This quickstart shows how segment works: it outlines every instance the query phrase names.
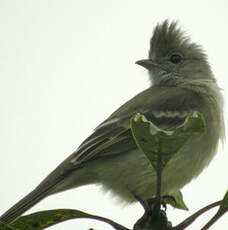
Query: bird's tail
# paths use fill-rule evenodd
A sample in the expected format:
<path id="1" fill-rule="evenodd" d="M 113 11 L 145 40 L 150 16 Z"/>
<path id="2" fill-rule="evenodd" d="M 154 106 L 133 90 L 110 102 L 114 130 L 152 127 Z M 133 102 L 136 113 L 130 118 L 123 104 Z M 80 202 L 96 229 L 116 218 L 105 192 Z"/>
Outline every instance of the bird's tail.
<path id="1" fill-rule="evenodd" d="M 22 214 L 30 208 L 36 204 L 44 198 L 51 194 L 50 192 L 55 185 L 56 184 L 58 183 L 58 181 L 54 181 L 56 182 L 54 185 L 53 183 L 47 184 L 42 183 L 38 186 L 31 192 L 17 203 L 13 206 L 1 216 L 0 217 L 0 221 L 6 223 L 6 224 L 11 222 L 13 221 Z"/>
<path id="2" fill-rule="evenodd" d="M 55 190 L 61 182 L 63 182 L 66 177 L 70 175 L 72 171 L 72 167 L 69 163 L 68 157 L 64 162 L 63 162 L 51 173 L 31 192 L 17 203 L 13 206 L 1 216 L 0 217 L 0 221 L 5 223 L 9 223 L 13 221 L 18 217 L 21 215 L 30 208 L 46 197 L 57 192 Z"/>

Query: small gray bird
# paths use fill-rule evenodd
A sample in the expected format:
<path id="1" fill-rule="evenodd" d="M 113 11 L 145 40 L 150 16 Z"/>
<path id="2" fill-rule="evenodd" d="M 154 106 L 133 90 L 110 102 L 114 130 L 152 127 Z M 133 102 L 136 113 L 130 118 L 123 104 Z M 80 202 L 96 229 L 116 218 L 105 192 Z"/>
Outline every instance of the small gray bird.
<path id="1" fill-rule="evenodd" d="M 199 45 L 191 42 L 184 32 L 179 29 L 176 22 L 170 23 L 166 20 L 162 24 L 158 24 L 154 30 L 150 43 L 149 58 L 135 62 L 148 70 L 152 84 L 148 89 L 140 93 L 123 105 L 95 129 L 93 133 L 79 146 L 77 150 L 66 159 L 30 193 L 0 217 L 0 221 L 8 223 L 14 220 L 28 209 L 47 196 L 83 185 L 95 183 L 103 185 L 105 189 L 110 190 L 124 201 L 128 203 L 136 201 L 134 193 L 144 200 L 154 197 L 156 190 L 156 175 L 145 156 L 139 152 L 131 133 L 129 123 L 130 118 L 137 113 L 143 114 L 161 129 L 168 130 L 173 130 L 183 123 L 187 115 L 193 111 L 199 111 L 205 119 L 206 131 L 202 134 L 195 134 L 177 154 L 169 161 L 162 174 L 162 195 L 168 195 L 180 189 L 201 173 L 204 168 L 209 164 L 216 152 L 219 140 L 224 140 L 223 101 L 220 91 L 207 60 L 207 57 Z"/>

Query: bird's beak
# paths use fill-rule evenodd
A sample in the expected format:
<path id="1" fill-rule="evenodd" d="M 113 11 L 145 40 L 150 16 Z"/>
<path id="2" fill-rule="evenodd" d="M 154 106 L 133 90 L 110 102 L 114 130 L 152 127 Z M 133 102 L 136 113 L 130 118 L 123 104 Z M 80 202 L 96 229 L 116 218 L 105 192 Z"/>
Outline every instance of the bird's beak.
<path id="1" fill-rule="evenodd" d="M 148 70 L 150 70 L 154 68 L 154 67 L 158 67 L 159 65 L 152 60 L 150 59 L 144 59 L 142 60 L 136 61 L 135 63 L 141 66 L 142 66 Z"/>

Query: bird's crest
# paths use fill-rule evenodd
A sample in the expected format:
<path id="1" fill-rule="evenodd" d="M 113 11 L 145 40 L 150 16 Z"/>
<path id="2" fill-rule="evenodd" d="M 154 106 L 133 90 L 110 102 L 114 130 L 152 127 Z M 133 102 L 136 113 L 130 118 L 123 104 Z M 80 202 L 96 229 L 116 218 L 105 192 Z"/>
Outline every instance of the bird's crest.
<path id="1" fill-rule="evenodd" d="M 184 31 L 179 28 L 178 25 L 177 21 L 174 21 L 170 23 L 167 19 L 162 23 L 157 25 L 154 30 L 153 35 L 150 41 L 150 47 L 149 56 L 151 59 L 155 59 L 157 57 L 161 56 L 165 56 L 169 53 L 174 51 L 178 52 L 178 50 L 182 50 L 181 51 L 190 49 L 191 50 L 196 50 L 202 53 L 202 51 L 201 47 L 191 42 L 189 38 Z"/>

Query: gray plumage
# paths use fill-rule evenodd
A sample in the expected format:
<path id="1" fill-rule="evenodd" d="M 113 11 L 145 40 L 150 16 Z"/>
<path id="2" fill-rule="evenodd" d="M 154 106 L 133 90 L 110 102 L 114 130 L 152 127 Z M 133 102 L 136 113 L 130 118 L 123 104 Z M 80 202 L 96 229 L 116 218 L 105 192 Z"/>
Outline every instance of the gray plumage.
<path id="1" fill-rule="evenodd" d="M 64 161 L 29 194 L 1 216 L 0 221 L 9 223 L 42 199 L 52 194 L 83 185 L 92 183 L 101 184 L 116 195 L 126 202 L 132 202 L 136 201 L 132 194 L 135 193 L 143 199 L 147 199 L 155 196 L 156 186 L 156 175 L 144 155 L 140 153 L 133 140 L 129 127 L 129 119 L 135 114 L 139 112 L 143 114 L 150 120 L 163 129 L 172 130 L 182 124 L 188 113 L 192 111 L 200 111 L 204 117 L 206 124 L 206 133 L 194 135 L 181 150 L 168 163 L 164 170 L 162 180 L 162 194 L 166 195 L 177 191 L 199 174 L 210 162 L 216 152 L 219 140 L 224 140 L 223 104 L 221 94 L 209 65 L 205 54 L 199 45 L 192 43 L 188 37 L 177 26 L 176 22 L 170 24 L 167 20 L 155 28 L 150 44 L 149 59 L 136 62 L 148 69 L 152 86 L 130 100 L 118 109 L 106 120 L 97 127 L 92 134 L 81 144 L 77 150 Z"/>

